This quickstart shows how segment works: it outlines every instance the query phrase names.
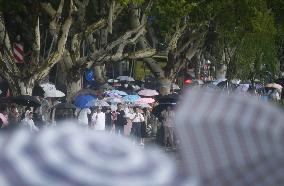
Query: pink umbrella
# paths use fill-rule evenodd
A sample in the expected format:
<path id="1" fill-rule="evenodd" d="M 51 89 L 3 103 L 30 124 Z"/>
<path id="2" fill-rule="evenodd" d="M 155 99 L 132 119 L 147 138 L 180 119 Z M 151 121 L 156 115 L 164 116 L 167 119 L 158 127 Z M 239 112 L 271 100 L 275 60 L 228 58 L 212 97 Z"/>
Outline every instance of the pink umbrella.
<path id="1" fill-rule="evenodd" d="M 156 101 L 152 98 L 141 98 L 136 101 L 139 103 L 147 103 L 148 104 L 153 103 Z"/>
<path id="2" fill-rule="evenodd" d="M 155 90 L 148 89 L 144 89 L 142 91 L 141 89 L 138 93 L 139 95 L 146 96 L 150 96 L 148 97 L 159 95 L 159 93 Z"/>

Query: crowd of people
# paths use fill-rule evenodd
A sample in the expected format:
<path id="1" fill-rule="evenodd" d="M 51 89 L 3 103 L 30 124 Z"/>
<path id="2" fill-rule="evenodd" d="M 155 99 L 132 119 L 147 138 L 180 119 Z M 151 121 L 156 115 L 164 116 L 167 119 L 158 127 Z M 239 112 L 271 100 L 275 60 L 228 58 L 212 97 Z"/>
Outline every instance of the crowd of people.
<path id="1" fill-rule="evenodd" d="M 0 125 L 2 130 L 16 128 L 26 128 L 32 132 L 37 132 L 42 129 L 56 126 L 67 122 L 61 122 L 67 120 L 74 121 L 84 128 L 88 130 L 103 131 L 119 135 L 128 136 L 132 137 L 134 144 L 140 145 L 144 145 L 145 141 L 144 141 L 146 137 L 156 138 L 156 141 L 162 145 L 171 146 L 175 144 L 173 125 L 173 110 L 169 107 L 165 110 L 161 112 L 160 118 L 157 118 L 152 112 L 152 108 L 143 108 L 119 103 L 117 105 L 117 109 L 114 110 L 109 107 L 103 107 L 99 106 L 90 108 L 64 109 L 56 109 L 55 104 L 56 106 L 59 102 L 54 99 L 42 99 L 41 101 L 42 105 L 38 108 L 28 107 L 24 107 L 14 104 L 0 104 Z"/>

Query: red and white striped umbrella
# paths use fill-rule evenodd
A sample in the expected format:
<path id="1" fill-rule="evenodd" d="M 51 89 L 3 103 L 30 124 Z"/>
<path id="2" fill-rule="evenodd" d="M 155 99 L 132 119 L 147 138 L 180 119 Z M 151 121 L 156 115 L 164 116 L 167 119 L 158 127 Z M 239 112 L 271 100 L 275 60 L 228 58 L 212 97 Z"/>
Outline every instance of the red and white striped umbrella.
<path id="1" fill-rule="evenodd" d="M 228 95 L 211 90 L 197 89 L 199 90 L 191 90 L 186 93 L 186 97 L 181 103 L 181 107 L 177 110 L 176 119 L 176 127 L 182 146 L 182 156 L 187 169 L 190 176 L 199 180 L 201 186 L 209 186 L 213 185 L 224 186 L 240 185 L 253 186 L 265 186 L 284 185 L 284 116 L 283 111 L 271 105 L 259 101 L 251 97 Z"/>
<path id="2" fill-rule="evenodd" d="M 14 43 L 13 46 L 13 54 L 16 62 L 19 63 L 23 63 L 24 61 L 24 46 L 20 43 Z"/>

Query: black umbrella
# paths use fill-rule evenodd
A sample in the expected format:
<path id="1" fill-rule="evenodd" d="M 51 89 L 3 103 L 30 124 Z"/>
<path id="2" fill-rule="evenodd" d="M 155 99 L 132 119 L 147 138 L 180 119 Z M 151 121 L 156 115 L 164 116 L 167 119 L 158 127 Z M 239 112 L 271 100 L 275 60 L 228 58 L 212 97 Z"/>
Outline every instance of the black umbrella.
<path id="1" fill-rule="evenodd" d="M 156 99 L 159 103 L 176 103 L 179 97 L 179 95 L 174 93 L 175 94 L 171 94 L 163 96 L 157 96 Z"/>
<path id="2" fill-rule="evenodd" d="M 70 103 L 60 103 L 56 105 L 55 104 L 54 108 L 59 109 L 76 109 L 76 106 Z"/>
<path id="3" fill-rule="evenodd" d="M 153 108 L 152 113 L 152 114 L 158 118 L 162 117 L 161 116 L 162 111 L 166 110 L 168 107 L 173 107 L 177 104 L 175 103 L 160 103 L 160 104 Z"/>
<path id="4" fill-rule="evenodd" d="M 37 85 L 35 85 L 32 92 L 32 96 L 37 96 L 44 97 L 44 94 L 45 92 L 41 86 Z"/>
<path id="5" fill-rule="evenodd" d="M 34 96 L 24 95 L 19 95 L 21 96 L 10 97 L 5 100 L 9 103 L 14 103 L 19 105 L 33 107 L 37 107 L 41 106 L 41 105 L 40 101 L 35 98 Z"/>

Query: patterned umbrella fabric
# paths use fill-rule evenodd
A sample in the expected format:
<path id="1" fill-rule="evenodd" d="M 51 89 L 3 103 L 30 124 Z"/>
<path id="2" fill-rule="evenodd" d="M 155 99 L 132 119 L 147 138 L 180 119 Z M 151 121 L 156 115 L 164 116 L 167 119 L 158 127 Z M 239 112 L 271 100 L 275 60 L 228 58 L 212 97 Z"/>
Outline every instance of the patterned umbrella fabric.
<path id="1" fill-rule="evenodd" d="M 138 93 L 139 95 L 144 96 L 150 97 L 159 95 L 159 94 L 156 90 L 146 89 L 142 89 L 144 90 L 140 90 Z"/>
<path id="2" fill-rule="evenodd" d="M 88 107 L 109 107 L 110 105 L 104 100 L 100 100 L 96 99 L 98 100 L 93 100 L 88 103 L 87 104 Z"/>
<path id="3" fill-rule="evenodd" d="M 135 102 L 142 97 L 138 96 L 140 95 L 126 95 L 128 96 L 124 96 L 123 99 L 125 102 Z"/>
<path id="4" fill-rule="evenodd" d="M 96 100 L 96 97 L 95 97 L 91 95 L 79 95 L 81 96 L 77 96 L 75 99 L 74 103 L 76 107 L 83 108 L 88 108 L 91 106 L 88 106 L 88 103 L 94 100 Z"/>
<path id="5" fill-rule="evenodd" d="M 77 127 L 69 122 L 54 128 L 49 128 L 36 134 L 22 129 L 6 135 L 3 132 L 0 137 L 0 168 L 0 186 L 22 186 L 26 185 L 33 186 L 96 186 L 102 185 L 107 186 L 173 186 L 180 186 L 185 185 L 184 181 L 180 178 L 174 165 L 170 158 L 158 150 L 146 150 L 139 148 L 133 146 L 130 140 L 116 135 L 112 135 L 104 133 L 98 133 L 87 131 L 83 128 Z M 188 182 L 186 185 L 191 186 Z"/>
<path id="6" fill-rule="evenodd" d="M 142 103 L 147 103 L 148 104 L 156 102 L 155 101 L 155 99 L 151 98 L 141 98 L 139 99 L 135 102 Z"/>
<path id="7" fill-rule="evenodd" d="M 110 97 L 117 96 L 127 96 L 128 94 L 126 92 L 117 90 L 112 90 L 110 91 L 106 91 L 105 94 Z"/>
<path id="8" fill-rule="evenodd" d="M 121 98 L 119 97 L 108 97 L 103 99 L 106 100 L 104 101 L 111 103 L 121 103 L 125 101 Z"/>
<path id="9" fill-rule="evenodd" d="M 265 186 L 284 185 L 284 179 L 283 175 L 284 167 L 284 144 L 283 140 L 284 132 L 284 116 L 283 111 L 269 104 L 260 102 L 257 98 L 234 95 L 229 95 L 209 90 L 200 89 L 198 90 L 191 90 L 187 92 L 186 96 L 178 110 L 175 118 L 176 130 L 178 135 L 181 140 L 183 161 L 189 175 L 199 181 L 199 186 L 233 186 L 237 185 L 252 186 Z"/>

